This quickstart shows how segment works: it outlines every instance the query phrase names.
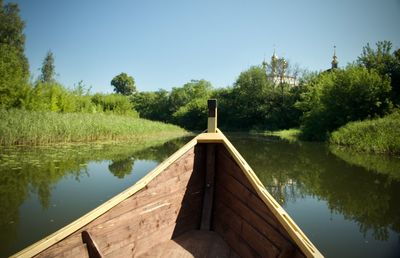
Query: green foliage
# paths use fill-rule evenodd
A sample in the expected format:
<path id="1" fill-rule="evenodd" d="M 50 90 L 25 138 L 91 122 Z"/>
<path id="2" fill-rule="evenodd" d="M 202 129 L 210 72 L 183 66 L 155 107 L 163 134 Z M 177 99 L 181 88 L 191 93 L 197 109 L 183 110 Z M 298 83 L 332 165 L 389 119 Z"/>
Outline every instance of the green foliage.
<path id="1" fill-rule="evenodd" d="M 190 129 L 194 129 L 201 130 L 206 127 L 207 115 L 207 99 L 209 99 L 211 95 L 211 91 L 212 87 L 210 82 L 203 80 L 192 80 L 191 82 L 187 83 L 180 88 L 173 88 L 171 92 L 169 100 L 170 106 L 170 111 L 172 114 L 172 121 L 185 128 Z"/>
<path id="2" fill-rule="evenodd" d="M 29 88 L 28 81 L 28 75 L 24 67 L 24 61 L 20 57 L 20 55 L 15 47 L 8 45 L 4 44 L 0 44 L 0 108 L 4 108 L 21 107 L 24 102 L 30 87 Z"/>
<path id="3" fill-rule="evenodd" d="M 179 127 L 159 122 L 154 122 L 142 119 L 110 114 L 100 114 L 66 113 L 67 114 L 45 111 L 30 111 L 14 109 L 8 110 L 0 110 L 0 141 L 0 145 L 43 145 L 55 143 L 80 142 L 114 140 L 138 140 L 144 137 L 159 137 L 171 135 L 181 135 L 186 132 Z"/>
<path id="4" fill-rule="evenodd" d="M 287 84 L 283 83 L 276 85 L 267 77 L 265 70 L 259 67 L 253 67 L 241 73 L 236 82 L 233 88 L 221 89 L 215 92 L 214 95 L 220 102 L 220 119 L 222 127 L 232 128 L 242 130 L 254 129 L 259 130 L 270 129 L 268 130 L 289 128 L 298 126 L 299 120 L 301 113 L 293 104 L 299 99 L 300 92 L 298 87 L 292 87 Z"/>
<path id="5" fill-rule="evenodd" d="M 18 5 L 14 3 L 8 3 L 3 5 L 2 0 L 0 3 L 0 44 L 3 44 L 15 47 L 19 53 L 23 53 L 24 49 L 25 39 L 25 35 L 23 34 L 23 30 L 25 26 L 25 22 L 20 19 L 19 14 L 20 11 Z"/>
<path id="6" fill-rule="evenodd" d="M 42 111 L 65 112 L 73 112 L 77 111 L 75 100 L 76 100 L 72 94 L 66 90 L 59 84 L 54 82 L 52 83 L 45 83 L 39 82 L 29 93 L 27 100 L 25 104 L 25 108 L 29 110 Z"/>
<path id="7" fill-rule="evenodd" d="M 123 95 L 131 95 L 135 93 L 136 92 L 136 88 L 134 78 L 130 76 L 125 73 L 121 73 L 113 78 L 111 82 L 111 85 L 114 86 L 114 91 Z"/>
<path id="8" fill-rule="evenodd" d="M 243 128 L 249 128 L 261 126 L 264 126 L 264 121 L 269 109 L 268 105 L 271 98 L 270 94 L 273 90 L 273 84 L 268 79 L 264 70 L 259 67 L 251 67 L 251 68 L 241 73 L 236 81 L 232 91 L 234 105 L 237 117 L 237 123 Z"/>
<path id="9" fill-rule="evenodd" d="M 19 9 L 17 4 L 9 3 L 5 4 L 5 6 L 1 0 L 0 5 L 0 108 L 20 107 L 23 103 L 29 88 L 28 86 L 29 68 L 28 61 L 24 54 L 24 48 L 25 38 L 23 31 L 25 25 L 19 16 Z"/>
<path id="10" fill-rule="evenodd" d="M 391 81 L 392 91 L 392 99 L 394 103 L 400 105 L 400 49 L 395 50 L 397 51 L 392 52 L 392 43 L 389 41 L 379 41 L 376 45 L 376 50 L 371 48 L 369 44 L 363 48 L 363 53 L 359 56 L 357 61 L 359 65 L 363 66 L 370 70 L 373 69 L 377 71 L 381 76 L 386 76 L 390 77 Z"/>
<path id="11" fill-rule="evenodd" d="M 390 109 L 391 103 L 389 99 L 390 89 L 390 83 L 388 79 L 380 77 L 378 73 L 373 70 L 369 71 L 365 68 L 361 67 L 350 66 L 343 70 L 337 70 L 327 73 L 323 73 L 310 79 L 306 85 L 304 91 L 301 95 L 301 100 L 295 104 L 303 113 L 302 138 L 312 140 L 318 140 L 325 139 L 329 133 L 348 122 L 385 115 Z"/>
<path id="12" fill-rule="evenodd" d="M 54 81 L 55 71 L 54 58 L 53 53 L 49 50 L 46 55 L 45 59 L 43 61 L 41 71 L 40 81 L 44 83 L 49 83 Z"/>
<path id="13" fill-rule="evenodd" d="M 134 106 L 135 110 L 139 112 L 141 117 L 152 120 L 156 120 L 166 122 L 172 121 L 171 120 L 172 113 L 169 110 L 170 106 L 169 105 L 169 93 L 165 90 L 160 89 L 159 91 L 153 92 L 140 92 L 132 96 L 132 102 Z"/>
<path id="14" fill-rule="evenodd" d="M 400 110 L 382 118 L 348 123 L 331 134 L 329 141 L 332 145 L 335 145 L 348 147 L 357 151 L 362 151 L 378 153 L 384 153 L 400 155 Z"/>
<path id="15" fill-rule="evenodd" d="M 203 99 L 207 100 L 211 93 L 212 86 L 211 83 L 205 80 L 192 80 L 181 87 L 174 87 L 171 92 L 169 99 L 170 106 L 170 110 L 172 114 L 178 111 L 182 107 L 197 99 Z"/>
<path id="16" fill-rule="evenodd" d="M 54 82 L 46 83 L 38 82 L 37 85 L 28 92 L 25 102 L 23 107 L 28 110 L 39 111 L 50 111 L 64 113 L 82 112 L 85 113 L 112 113 L 122 115 L 127 115 L 137 117 L 138 115 L 128 97 L 118 94 L 94 94 L 92 97 L 87 91 L 84 95 L 84 90 L 81 84 L 75 90 L 67 90 L 61 85 L 53 81 Z"/>
<path id="17" fill-rule="evenodd" d="M 201 98 L 197 98 L 190 102 L 186 105 L 180 108 L 173 114 L 173 118 L 176 123 L 188 129 L 196 130 L 201 130 L 207 128 L 207 118 L 208 114 L 207 110 L 207 99 Z"/>
<path id="18" fill-rule="evenodd" d="M 170 93 L 164 90 L 160 90 L 156 92 L 144 92 L 138 93 L 131 97 L 134 104 L 134 108 L 139 112 L 140 116 L 144 118 L 174 123 L 188 129 L 202 130 L 206 127 L 207 115 L 207 99 L 211 98 L 212 90 L 211 83 L 205 80 L 193 80 L 180 87 L 174 87 Z"/>
<path id="19" fill-rule="evenodd" d="M 133 108 L 133 106 L 128 97 L 126 96 L 121 95 L 117 94 L 101 94 L 97 93 L 92 96 L 92 101 L 96 107 L 96 110 L 102 112 L 109 113 L 111 112 L 117 114 L 123 115 L 123 114 L 132 116 L 137 117 L 137 113 Z"/>

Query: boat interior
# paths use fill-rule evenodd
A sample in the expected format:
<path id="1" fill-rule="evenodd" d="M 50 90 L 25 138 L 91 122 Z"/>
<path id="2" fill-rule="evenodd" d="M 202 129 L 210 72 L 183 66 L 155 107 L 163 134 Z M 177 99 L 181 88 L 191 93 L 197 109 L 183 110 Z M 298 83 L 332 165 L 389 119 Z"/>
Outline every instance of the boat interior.
<path id="1" fill-rule="evenodd" d="M 37 257 L 67 256 L 110 257 L 299 257 L 306 256 L 260 197 L 256 189 L 243 171 L 222 140 L 218 141 L 221 136 L 215 137 L 205 134 L 204 138 L 198 137 L 195 145 L 187 149 L 182 155 L 146 184 L 143 188 L 108 211 L 72 234 L 62 241 L 39 253 Z"/>

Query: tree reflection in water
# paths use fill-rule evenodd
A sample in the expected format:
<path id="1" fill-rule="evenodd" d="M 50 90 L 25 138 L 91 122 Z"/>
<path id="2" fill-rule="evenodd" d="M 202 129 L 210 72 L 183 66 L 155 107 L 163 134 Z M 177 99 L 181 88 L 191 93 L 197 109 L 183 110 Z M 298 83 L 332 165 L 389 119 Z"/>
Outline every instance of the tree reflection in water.
<path id="1" fill-rule="evenodd" d="M 310 196 L 327 201 L 330 210 L 344 215 L 346 219 L 356 221 L 359 226 L 359 230 L 365 235 L 370 230 L 376 240 L 388 240 L 388 230 L 390 229 L 396 232 L 400 232 L 400 159 L 375 156 L 369 156 L 363 161 L 362 154 L 346 153 L 331 152 L 324 144 L 299 142 L 291 143 L 271 137 L 231 135 L 230 139 L 242 154 L 271 194 L 283 205 L 290 201 Z M 361 165 L 367 164 L 368 168 Z"/>

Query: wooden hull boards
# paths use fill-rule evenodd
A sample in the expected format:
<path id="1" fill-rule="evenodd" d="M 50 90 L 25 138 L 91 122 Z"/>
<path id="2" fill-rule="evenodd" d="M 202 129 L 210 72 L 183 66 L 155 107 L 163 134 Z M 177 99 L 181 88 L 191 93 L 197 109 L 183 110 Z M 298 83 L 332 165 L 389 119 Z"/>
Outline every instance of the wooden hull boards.
<path id="1" fill-rule="evenodd" d="M 320 253 L 289 216 L 267 191 L 247 163 L 224 135 L 217 129 L 215 133 L 203 133 L 193 139 L 134 185 L 87 214 L 51 235 L 17 253 L 13 257 L 199 257 L 323 257 Z"/>

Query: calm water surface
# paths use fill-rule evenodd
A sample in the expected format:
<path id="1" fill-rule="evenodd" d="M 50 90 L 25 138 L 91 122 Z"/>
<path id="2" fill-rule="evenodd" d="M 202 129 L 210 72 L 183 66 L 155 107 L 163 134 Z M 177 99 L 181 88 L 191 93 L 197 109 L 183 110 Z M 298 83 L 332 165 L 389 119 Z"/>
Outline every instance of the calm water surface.
<path id="1" fill-rule="evenodd" d="M 328 149 L 324 144 L 316 143 L 291 143 L 269 137 L 254 137 L 232 136 L 229 138 L 248 162 L 269 191 L 291 216 L 311 240 L 326 257 L 400 257 L 400 159 L 380 156 L 351 153 L 336 149 Z"/>
<path id="2" fill-rule="evenodd" d="M 351 153 L 336 149 L 328 149 L 324 144 L 288 142 L 269 137 L 242 135 L 227 135 L 242 154 L 270 192 L 280 203 L 326 257 L 400 257 L 400 159 L 379 156 Z M 65 146 L 46 148 L 0 148 L 0 257 L 8 256 L 62 227 L 130 186 L 189 140 L 189 137 L 153 145 L 129 144 Z"/>

